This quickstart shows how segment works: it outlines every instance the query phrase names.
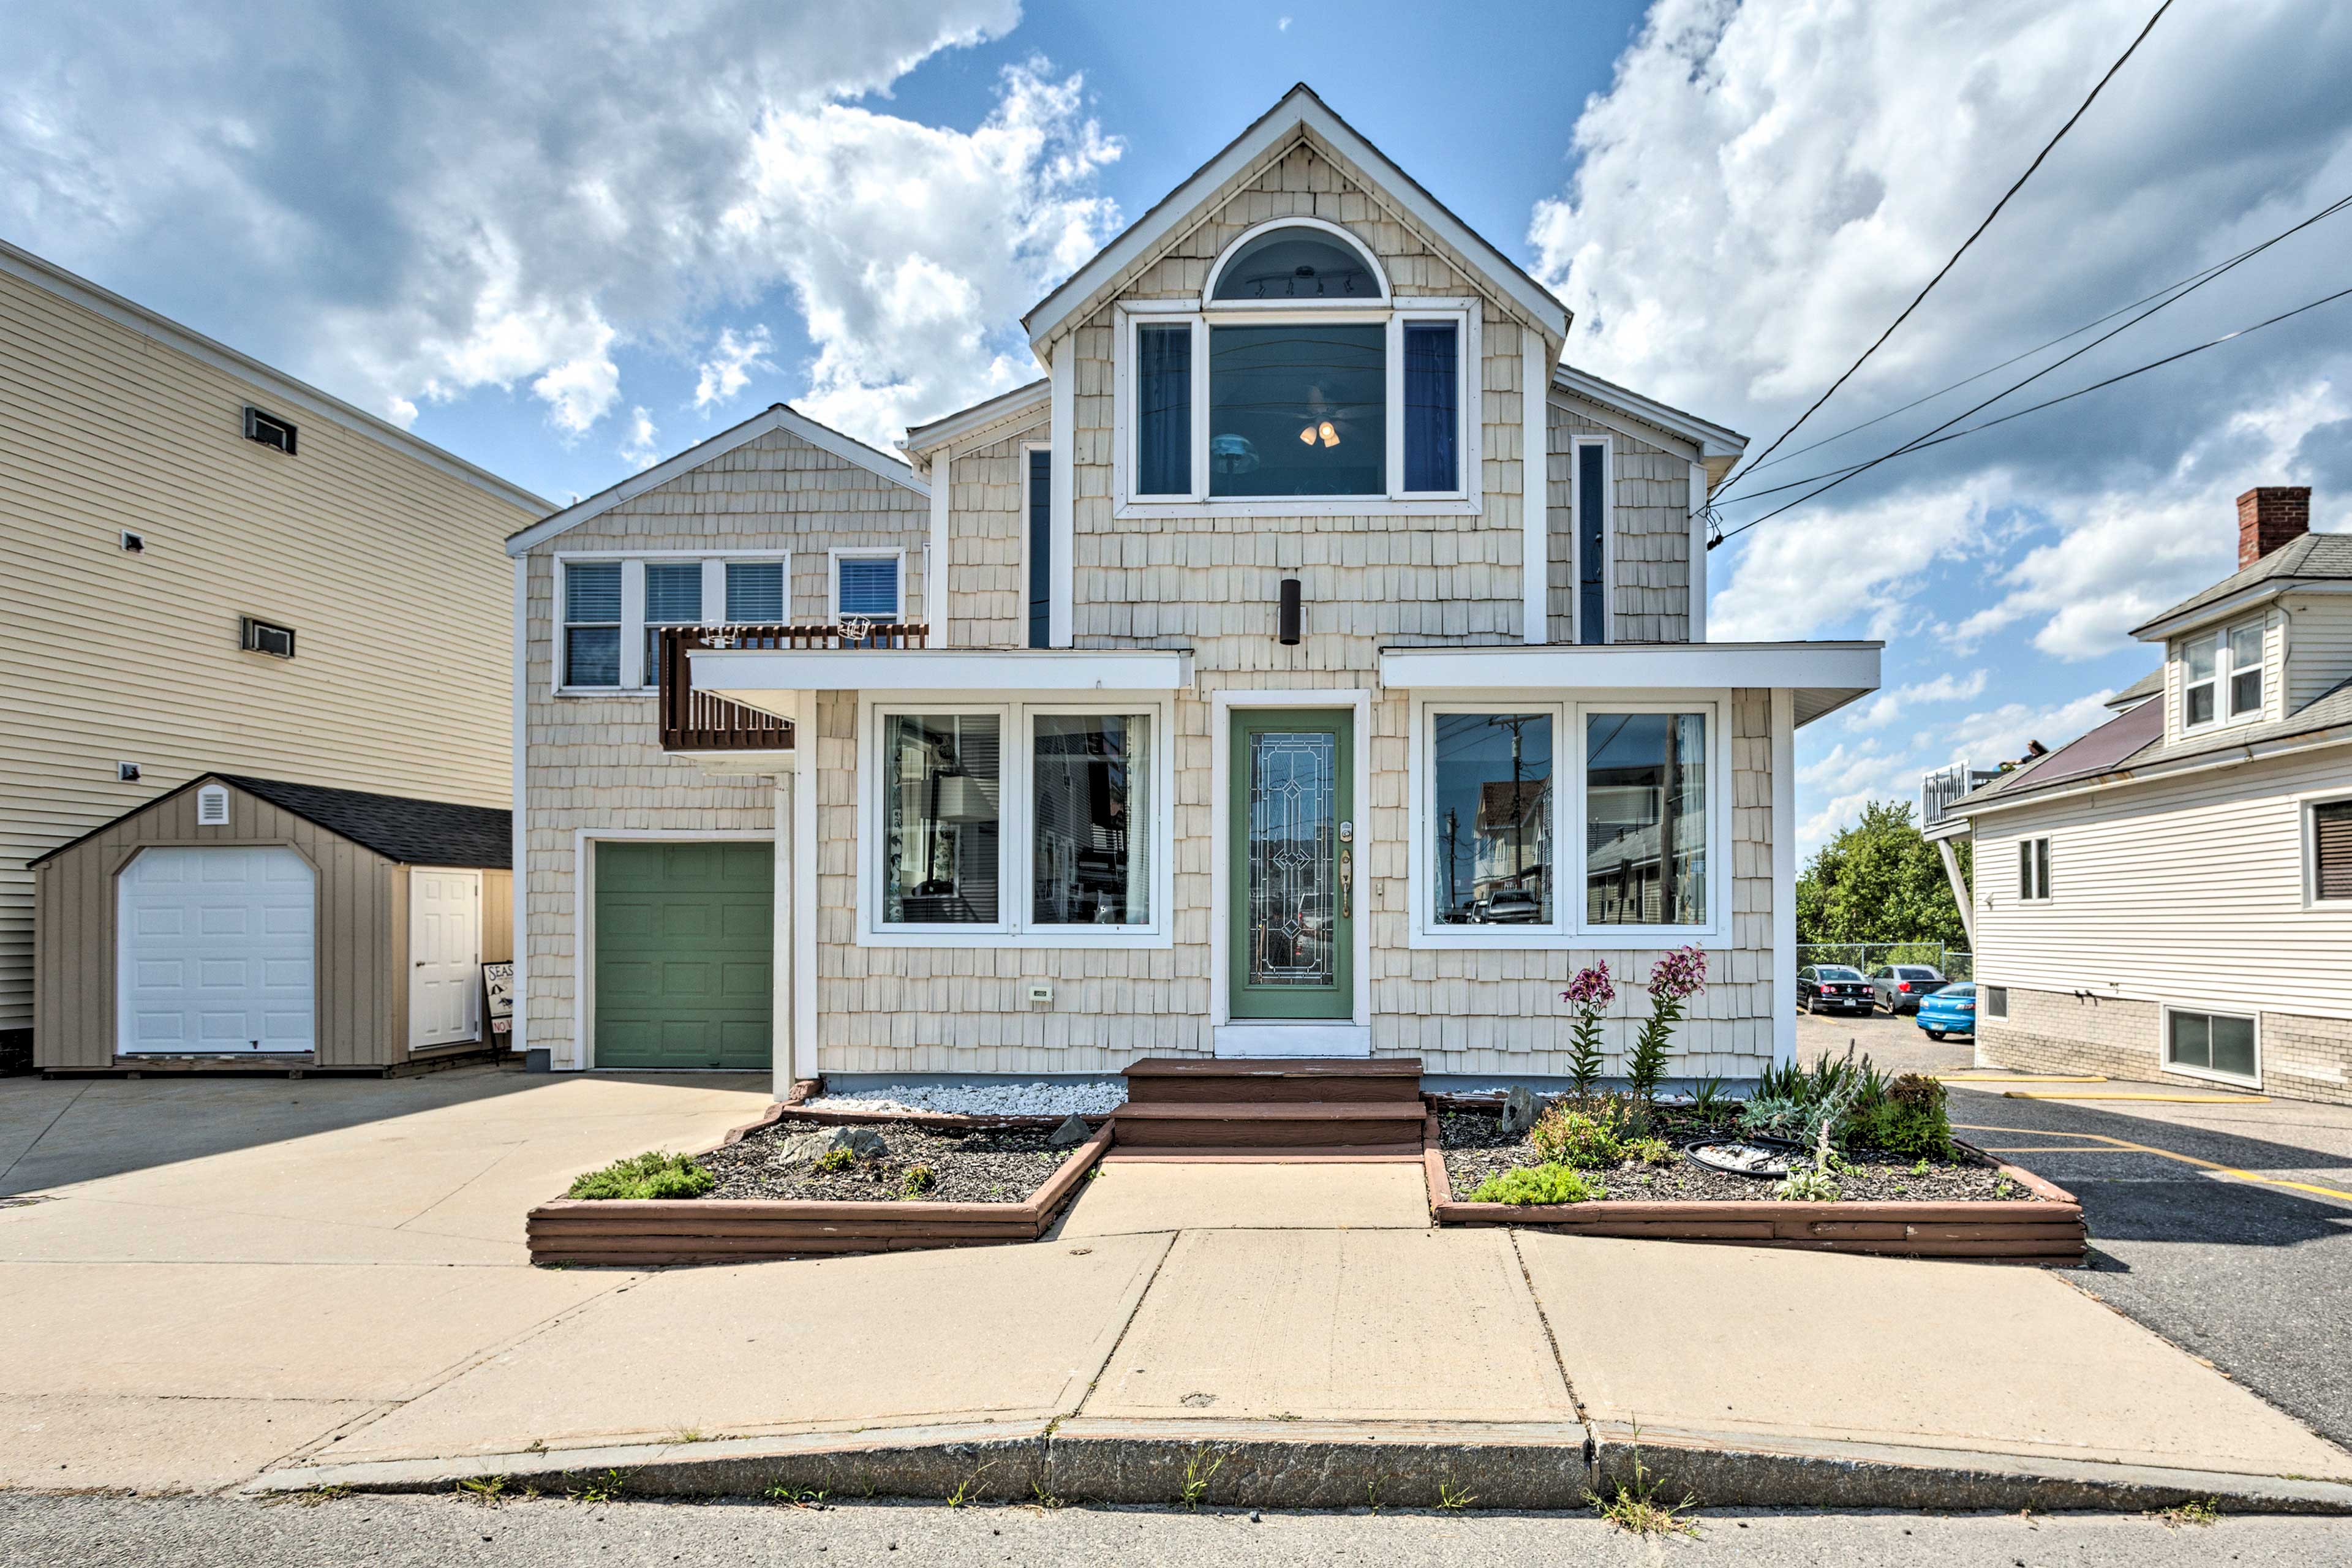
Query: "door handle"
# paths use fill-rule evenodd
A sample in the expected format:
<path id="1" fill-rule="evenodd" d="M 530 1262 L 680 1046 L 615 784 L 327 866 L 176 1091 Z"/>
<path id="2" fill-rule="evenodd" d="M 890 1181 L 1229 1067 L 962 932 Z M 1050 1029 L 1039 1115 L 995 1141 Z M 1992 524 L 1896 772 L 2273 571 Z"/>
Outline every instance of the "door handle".
<path id="1" fill-rule="evenodd" d="M 1339 857 L 1338 872 L 1339 889 L 1340 896 L 1340 914 L 1342 918 L 1352 918 L 1352 847 L 1343 847 Z"/>

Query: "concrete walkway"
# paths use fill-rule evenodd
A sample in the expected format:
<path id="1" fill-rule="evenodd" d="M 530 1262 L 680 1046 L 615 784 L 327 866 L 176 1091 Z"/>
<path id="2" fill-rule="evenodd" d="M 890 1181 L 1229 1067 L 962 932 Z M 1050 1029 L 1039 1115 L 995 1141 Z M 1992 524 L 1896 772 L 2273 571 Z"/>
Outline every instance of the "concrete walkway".
<path id="1" fill-rule="evenodd" d="M 778 1477 L 945 1491 L 964 1479 L 1022 1495 L 1048 1479 L 1075 1496 L 1168 1500 L 1213 1449 L 1222 1489 L 1274 1501 L 1361 1501 L 1368 1483 L 1397 1501 L 1486 1464 L 1536 1502 L 1574 1502 L 1595 1458 L 1606 1472 L 1639 1430 L 1650 1459 L 1719 1500 L 1939 1499 L 2005 1506 L 2199 1494 L 2327 1505 L 2351 1502 L 2352 1458 L 2078 1291 L 2055 1271 L 1427 1226 L 1419 1170 L 1408 1165 L 1108 1165 L 1047 1238 L 1032 1246 L 663 1271 L 531 1270 L 520 1262 L 521 1211 L 579 1170 L 646 1147 L 693 1147 L 757 1111 L 762 1089 L 705 1079 L 512 1079 L 393 1083 L 0 1085 L 0 1133 L 23 1148 L 5 1186 L 49 1200 L 0 1211 L 0 1305 L 27 1349 L 0 1401 L 0 1484 L 209 1489 L 243 1483 L 447 1486 L 456 1476 L 620 1468 L 672 1490 L 758 1490 Z"/>

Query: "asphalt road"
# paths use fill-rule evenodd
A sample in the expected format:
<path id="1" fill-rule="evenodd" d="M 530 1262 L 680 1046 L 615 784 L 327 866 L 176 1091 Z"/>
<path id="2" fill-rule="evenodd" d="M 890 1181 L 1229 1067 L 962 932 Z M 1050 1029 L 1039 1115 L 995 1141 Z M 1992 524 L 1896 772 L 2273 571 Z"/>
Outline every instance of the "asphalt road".
<path id="1" fill-rule="evenodd" d="M 2352 1108 L 2281 1101 L 2228 1106 L 2010 1100 L 1991 1090 L 1953 1089 L 1949 1115 L 1963 1137 L 2074 1192 L 2083 1202 L 2093 1238 L 2092 1268 L 2060 1275 L 2215 1366 L 2336 1441 L 2352 1447 L 2352 1201 L 2313 1187 L 2352 1194 Z M 2167 1151 L 2300 1187 L 2250 1182 L 2157 1154 L 2116 1148 L 2118 1142 Z M 2109 1084 L 2095 1089 L 2175 1092 L 2155 1085 Z"/>
<path id="2" fill-rule="evenodd" d="M 548 1500 L 488 1509 L 446 1498 L 345 1498 L 309 1506 L 205 1499 L 139 1499 L 0 1495 L 0 1559 L 15 1568 L 172 1564 L 200 1568 L 327 1568 L 362 1563 L 385 1568 L 444 1568 L 474 1562 L 506 1568 L 575 1568 L 579 1564 L 1200 1564 L 1203 1568 L 1307 1563 L 1452 1568 L 1464 1564 L 1739 1564 L 1744 1568 L 1826 1564 L 1955 1565 L 1958 1568 L 2179 1568 L 2219 1563 L 2302 1567 L 2348 1561 L 2352 1522 L 2264 1516 L 2176 1526 L 2143 1517 L 1715 1514 L 1699 1516 L 1699 1539 L 1664 1544 L 1621 1534 L 1591 1516 L 1383 1513 L 1264 1515 L 1120 1510 L 859 1505 L 814 1511 L 752 1504 L 623 1504 L 593 1508 Z"/>
<path id="3" fill-rule="evenodd" d="M 1797 1058 L 1801 1063 L 1810 1064 L 1823 1053 L 1842 1057 L 1850 1044 L 1881 1068 L 1892 1072 L 1939 1073 L 1968 1070 L 1974 1060 L 1973 1041 L 1964 1038 L 1931 1041 L 1911 1016 L 1895 1016 L 1880 1012 L 1867 1017 L 1832 1014 L 1798 1013 Z"/>

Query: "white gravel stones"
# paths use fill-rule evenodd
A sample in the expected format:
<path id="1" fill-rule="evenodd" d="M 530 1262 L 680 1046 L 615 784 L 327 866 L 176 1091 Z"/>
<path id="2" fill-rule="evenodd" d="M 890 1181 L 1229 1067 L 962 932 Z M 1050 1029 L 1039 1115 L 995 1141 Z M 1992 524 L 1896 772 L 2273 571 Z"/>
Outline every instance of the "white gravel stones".
<path id="1" fill-rule="evenodd" d="M 808 1109 L 870 1112 L 927 1111 L 955 1114 L 1044 1116 L 1101 1115 L 1116 1110 L 1127 1098 L 1122 1079 L 955 1084 L 895 1085 L 847 1093 L 829 1093 L 806 1102 Z"/>

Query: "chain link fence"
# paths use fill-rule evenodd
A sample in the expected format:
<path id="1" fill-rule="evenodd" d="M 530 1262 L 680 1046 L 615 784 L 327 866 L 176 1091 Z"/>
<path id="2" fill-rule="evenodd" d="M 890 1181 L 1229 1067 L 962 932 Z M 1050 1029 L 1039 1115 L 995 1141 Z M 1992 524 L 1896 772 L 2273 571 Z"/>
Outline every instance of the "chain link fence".
<path id="1" fill-rule="evenodd" d="M 1867 974 L 1881 965 L 1900 963 L 1923 964 L 1933 967 L 1948 981 L 1958 982 L 1973 980 L 1972 952 L 1939 942 L 1925 942 L 1800 944 L 1797 951 L 1799 966 L 1843 963 Z"/>

